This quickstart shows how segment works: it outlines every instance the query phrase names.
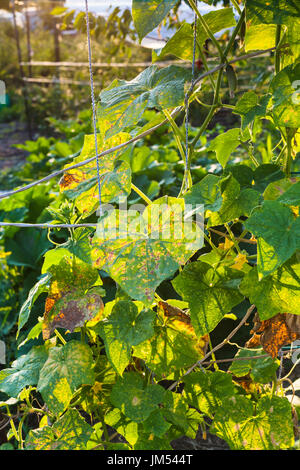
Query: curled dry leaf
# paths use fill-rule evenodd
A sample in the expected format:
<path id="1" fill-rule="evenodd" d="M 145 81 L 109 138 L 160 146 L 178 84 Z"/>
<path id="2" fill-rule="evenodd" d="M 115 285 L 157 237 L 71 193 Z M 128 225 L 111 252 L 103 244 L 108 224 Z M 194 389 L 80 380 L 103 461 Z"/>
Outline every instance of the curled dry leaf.
<path id="1" fill-rule="evenodd" d="M 209 341 L 209 336 L 207 334 L 199 338 L 196 334 L 194 329 L 192 325 L 190 316 L 181 309 L 175 306 L 173 306 L 164 301 L 159 301 L 158 306 L 158 312 L 163 314 L 164 316 L 168 318 L 168 323 L 170 323 L 179 331 L 189 336 L 194 340 L 197 339 L 196 348 L 203 356 L 207 353 L 206 352 Z"/>
<path id="2" fill-rule="evenodd" d="M 264 350 L 274 358 L 278 355 L 278 352 L 282 346 L 289 344 L 300 338 L 300 316 L 287 313 L 279 313 L 268 320 L 260 321 L 258 313 L 255 314 L 254 321 L 254 326 L 251 332 L 253 335 L 245 346 L 248 348 L 254 348 L 258 346 L 262 346 Z"/>

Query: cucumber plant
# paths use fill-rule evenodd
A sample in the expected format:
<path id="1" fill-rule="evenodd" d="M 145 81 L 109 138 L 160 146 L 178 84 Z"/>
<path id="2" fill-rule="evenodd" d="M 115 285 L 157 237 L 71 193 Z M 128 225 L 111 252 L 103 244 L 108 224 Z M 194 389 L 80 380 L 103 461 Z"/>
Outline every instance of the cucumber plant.
<path id="1" fill-rule="evenodd" d="M 300 136 L 300 104 L 297 93 L 300 73 L 298 28 L 300 21 L 300 9 L 296 2 L 232 1 L 232 5 L 201 16 L 195 0 L 189 0 L 197 24 L 183 23 L 161 50 L 153 51 L 153 64 L 131 81 L 116 79 L 100 93 L 97 112 L 97 153 L 117 147 L 115 151 L 100 158 L 98 170 L 95 163 L 96 143 L 93 135 L 86 135 L 81 153 L 65 166 L 60 183 L 60 204 L 51 201 L 49 208 L 54 223 L 69 224 L 67 240 L 44 253 L 42 272 L 19 313 L 17 335 L 28 350 L 0 373 L 1 406 L 11 418 L 15 406 L 20 409 L 19 420 L 12 419 L 8 438 L 21 449 L 41 450 L 89 449 L 172 449 L 172 441 L 183 435 L 195 438 L 198 431 L 207 429 L 224 440 L 234 450 L 269 450 L 290 449 L 295 445 L 294 422 L 295 410 L 284 394 L 278 356 L 280 349 L 300 337 L 299 309 L 300 275 L 300 180 L 296 175 Z M 138 167 L 141 175 L 153 150 L 141 153 L 138 145 L 118 146 L 167 123 L 173 135 L 181 167 L 182 184 L 177 193 L 144 192 L 132 181 L 132 168 Z M 176 4 L 176 0 L 132 0 L 132 14 L 134 25 L 140 40 L 160 24 Z M 201 144 L 216 113 L 223 108 L 229 108 L 241 124 L 213 137 L 207 148 L 217 159 L 216 171 L 193 165 L 201 151 Z M 239 71 L 263 52 L 271 72 L 265 88 L 239 90 Z M 220 368 L 216 354 L 247 321 L 253 322 L 253 330 L 240 345 L 229 368 Z M 266 162 L 257 150 L 257 129 L 270 125 L 278 139 Z M 159 69 L 155 62 L 169 56 L 192 62 L 194 45 L 204 69 L 193 77 L 189 68 L 173 64 Z M 206 114 L 200 127 L 191 129 L 186 138 L 184 126 L 179 120 L 185 108 L 192 104 Z M 30 331 L 26 330 L 35 302 L 44 295 L 44 309 Z M 233 323 L 232 330 L 213 347 L 212 340 L 216 327 L 220 331 L 225 320 Z M 203 49 L 206 42 L 218 65 L 212 70 Z M 187 216 L 187 208 L 193 212 L 202 207 L 201 219 L 193 220 Z M 33 412 L 40 418 L 31 430 L 28 422 Z M 230 29 L 226 40 L 215 33 Z M 207 88 L 211 90 L 212 102 L 205 103 Z M 150 123 L 143 118 L 150 109 L 153 117 Z M 101 189 L 101 204 L 99 209 L 99 180 Z"/>

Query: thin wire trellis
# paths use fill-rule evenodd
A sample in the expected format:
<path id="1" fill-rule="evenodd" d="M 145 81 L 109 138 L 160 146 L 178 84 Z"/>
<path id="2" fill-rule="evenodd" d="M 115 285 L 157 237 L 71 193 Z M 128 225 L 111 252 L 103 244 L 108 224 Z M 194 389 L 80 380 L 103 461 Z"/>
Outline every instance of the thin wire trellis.
<path id="1" fill-rule="evenodd" d="M 92 105 L 93 121 L 94 134 L 95 146 L 96 157 L 97 171 L 98 193 L 99 199 L 99 209 L 101 215 L 102 201 L 101 189 L 100 170 L 100 166 L 98 150 L 97 124 L 96 107 L 94 87 L 94 83 L 92 65 L 92 54 L 91 41 L 89 19 L 89 13 L 88 0 L 85 0 L 86 22 L 87 34 L 88 56 L 89 65 L 90 81 L 90 88 Z"/>

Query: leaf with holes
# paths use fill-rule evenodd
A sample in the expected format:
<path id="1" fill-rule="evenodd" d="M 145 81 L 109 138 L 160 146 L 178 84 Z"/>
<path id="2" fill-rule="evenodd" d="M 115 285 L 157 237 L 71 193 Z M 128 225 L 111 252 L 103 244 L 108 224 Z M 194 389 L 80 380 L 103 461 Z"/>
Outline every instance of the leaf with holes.
<path id="1" fill-rule="evenodd" d="M 107 88 L 100 93 L 98 109 L 98 116 L 100 128 L 103 123 L 107 129 L 107 122 L 109 122 L 111 127 L 106 133 L 106 137 L 110 137 L 118 133 L 122 130 L 129 130 L 138 124 L 142 117 L 145 110 L 149 108 L 161 110 L 178 106 L 182 104 L 184 100 L 184 85 L 191 77 L 191 72 L 184 68 L 173 65 L 160 69 L 157 66 L 153 65 L 143 71 L 134 79 L 130 81 L 120 80 L 116 80 Z"/>
<path id="2" fill-rule="evenodd" d="M 147 306 L 151 306 L 155 290 L 162 281 L 172 276 L 180 266 L 185 264 L 188 259 L 203 245 L 203 238 L 201 230 L 191 221 L 184 220 L 185 212 L 184 200 L 170 197 L 162 197 L 146 207 L 142 215 L 133 210 L 124 215 L 124 211 L 114 211 L 101 221 L 91 243 L 94 266 L 107 272 L 121 287 L 125 292 L 133 298 L 144 302 Z"/>
<path id="3" fill-rule="evenodd" d="M 41 394 L 51 412 L 56 415 L 61 415 L 68 405 L 75 391 L 83 384 L 93 385 L 94 381 L 94 372 L 92 368 L 93 364 L 92 352 L 88 345 L 73 340 L 60 347 L 54 347 L 50 349 L 48 358 L 40 372 L 37 389 Z"/>
<path id="4" fill-rule="evenodd" d="M 200 261 L 196 261 L 185 266 L 183 270 L 172 282 L 175 289 L 189 304 L 192 324 L 195 329 L 197 335 L 201 337 L 213 330 L 226 314 L 230 313 L 231 309 L 244 299 L 238 290 L 239 284 L 243 276 L 243 272 L 223 266 L 221 266 L 215 269 L 206 263 Z"/>
<path id="5" fill-rule="evenodd" d="M 99 206 L 99 196 L 97 170 L 97 159 L 79 168 L 68 170 L 68 167 L 97 155 L 96 154 L 95 141 L 94 135 L 85 135 L 84 144 L 80 155 L 74 159 L 72 163 L 66 166 L 64 175 L 60 182 L 60 187 L 67 197 L 73 200 L 80 213 L 87 217 L 93 213 Z M 113 153 L 99 158 L 99 168 L 101 195 L 101 202 L 104 204 L 118 201 L 118 197 L 127 196 L 131 193 L 131 173 L 130 168 L 127 162 L 119 160 L 122 151 L 116 151 Z M 132 137 L 128 134 L 124 133 L 119 134 L 103 142 L 101 136 L 97 134 L 98 144 L 98 153 L 126 142 Z"/>

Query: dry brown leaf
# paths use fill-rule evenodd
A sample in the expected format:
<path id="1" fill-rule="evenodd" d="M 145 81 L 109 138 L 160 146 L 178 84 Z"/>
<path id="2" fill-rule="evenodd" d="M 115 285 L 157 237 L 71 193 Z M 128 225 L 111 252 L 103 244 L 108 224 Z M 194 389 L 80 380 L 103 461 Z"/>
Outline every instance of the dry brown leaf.
<path id="1" fill-rule="evenodd" d="M 278 353 L 282 346 L 286 345 L 291 343 L 300 337 L 300 316 L 286 313 L 279 313 L 268 320 L 260 321 L 258 313 L 255 314 L 254 321 L 254 326 L 251 332 L 253 335 L 244 347 L 253 348 L 261 345 L 265 351 L 273 358 L 277 357 Z"/>

